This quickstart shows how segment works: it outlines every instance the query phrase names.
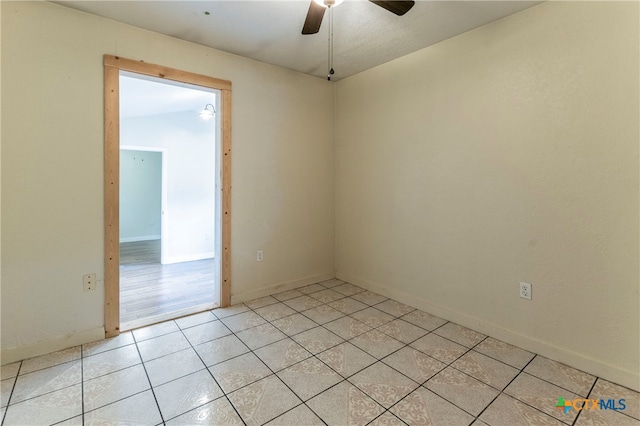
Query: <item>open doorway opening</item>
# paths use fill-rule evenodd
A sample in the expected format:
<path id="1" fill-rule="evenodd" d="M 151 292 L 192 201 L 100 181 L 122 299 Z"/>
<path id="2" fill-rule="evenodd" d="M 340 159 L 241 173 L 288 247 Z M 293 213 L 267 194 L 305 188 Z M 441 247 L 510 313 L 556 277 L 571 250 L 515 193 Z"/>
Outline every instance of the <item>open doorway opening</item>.
<path id="1" fill-rule="evenodd" d="M 212 89 L 120 71 L 120 316 L 121 330 L 126 330 L 209 309 L 219 306 L 219 259 L 216 254 L 219 243 L 216 220 L 216 163 L 218 121 L 215 112 L 219 91 Z M 208 105 L 210 114 L 204 117 L 199 114 Z"/>
<path id="2" fill-rule="evenodd" d="M 134 328 L 218 306 L 228 306 L 230 299 L 230 126 L 231 82 L 146 63 L 105 55 L 105 331 L 107 337 L 116 336 L 121 330 Z M 199 114 L 205 106 L 212 113 L 207 121 Z"/>

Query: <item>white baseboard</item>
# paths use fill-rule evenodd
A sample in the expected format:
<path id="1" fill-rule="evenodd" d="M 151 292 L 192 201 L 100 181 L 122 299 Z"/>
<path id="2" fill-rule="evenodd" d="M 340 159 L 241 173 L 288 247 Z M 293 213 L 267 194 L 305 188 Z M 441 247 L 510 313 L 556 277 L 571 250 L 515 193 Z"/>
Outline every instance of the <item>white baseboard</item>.
<path id="1" fill-rule="evenodd" d="M 161 235 L 150 235 L 148 236 L 140 236 L 134 237 L 120 238 L 119 242 L 122 243 L 133 242 L 144 241 L 159 240 L 161 239 Z"/>
<path id="2" fill-rule="evenodd" d="M 329 273 L 321 274 L 307 277 L 282 283 L 275 284 L 258 289 L 236 294 L 232 294 L 231 299 L 231 303 L 232 305 L 281 292 L 291 290 L 299 287 L 324 281 L 335 278 L 335 272 L 331 272 Z"/>
<path id="3" fill-rule="evenodd" d="M 198 253 L 190 255 L 183 256 L 179 256 L 167 257 L 163 263 L 164 264 L 170 264 L 187 262 L 214 258 L 214 252 L 207 252 L 203 253 Z"/>
<path id="4" fill-rule="evenodd" d="M 348 274 L 337 272 L 337 278 L 391 298 L 405 304 L 429 313 L 508 343 L 586 372 L 640 392 L 640 374 L 607 363 L 570 350 L 520 333 L 495 324 L 440 305 L 434 304 L 415 295 L 391 288 Z"/>
<path id="5" fill-rule="evenodd" d="M 105 331 L 104 327 L 97 327 L 92 329 L 83 331 L 49 340 L 13 348 L 3 349 L 0 353 L 0 363 L 3 365 L 65 349 L 76 346 L 105 339 Z"/>

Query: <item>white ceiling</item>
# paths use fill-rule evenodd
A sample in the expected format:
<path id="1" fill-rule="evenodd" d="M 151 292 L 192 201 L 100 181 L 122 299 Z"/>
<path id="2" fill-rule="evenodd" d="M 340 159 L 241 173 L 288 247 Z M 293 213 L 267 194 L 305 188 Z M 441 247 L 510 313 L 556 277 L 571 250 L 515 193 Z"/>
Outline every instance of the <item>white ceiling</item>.
<path id="1" fill-rule="evenodd" d="M 302 35 L 301 30 L 309 5 L 309 0 L 287 0 L 237 1 L 203 0 L 199 1 L 55 1 L 59 4 L 174 37 L 323 78 L 327 77 L 328 51 L 328 17 L 326 13 L 320 32 L 314 35 Z M 334 9 L 334 66 L 336 73 L 331 80 L 338 80 L 368 69 L 535 5 L 540 1 L 419 1 L 406 15 L 399 17 L 366 0 L 348 0 Z"/>
<path id="2" fill-rule="evenodd" d="M 123 72 L 120 77 L 120 117 L 127 118 L 156 115 L 179 112 L 191 112 L 195 115 L 202 111 L 208 103 L 215 105 L 216 99 L 214 91 L 202 87 L 137 75 Z"/>

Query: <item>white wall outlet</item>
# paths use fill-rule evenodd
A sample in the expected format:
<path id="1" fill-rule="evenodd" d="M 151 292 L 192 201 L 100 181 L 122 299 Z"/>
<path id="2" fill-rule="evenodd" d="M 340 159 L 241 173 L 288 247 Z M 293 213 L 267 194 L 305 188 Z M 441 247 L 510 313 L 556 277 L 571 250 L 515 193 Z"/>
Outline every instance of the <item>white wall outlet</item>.
<path id="1" fill-rule="evenodd" d="M 532 298 L 532 284 L 530 283 L 524 282 L 520 282 L 520 297 L 526 299 L 531 300 Z"/>
<path id="2" fill-rule="evenodd" d="M 263 260 L 263 250 L 258 250 L 257 252 L 256 259 L 258 262 L 262 262 Z"/>
<path id="3" fill-rule="evenodd" d="M 92 274 L 87 274 L 83 275 L 83 290 L 86 291 L 91 291 L 96 289 L 96 284 L 97 282 L 95 273 L 90 273 Z"/>

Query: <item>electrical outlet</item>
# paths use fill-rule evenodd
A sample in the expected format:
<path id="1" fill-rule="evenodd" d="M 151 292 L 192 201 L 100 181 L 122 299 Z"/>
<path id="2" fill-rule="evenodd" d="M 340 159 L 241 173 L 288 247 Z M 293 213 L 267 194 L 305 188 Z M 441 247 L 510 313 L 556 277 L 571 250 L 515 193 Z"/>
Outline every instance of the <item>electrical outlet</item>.
<path id="1" fill-rule="evenodd" d="M 83 275 L 83 290 L 86 291 L 90 291 L 95 290 L 96 286 L 96 274 L 94 273 L 90 273 L 92 274 L 87 274 Z"/>
<path id="2" fill-rule="evenodd" d="M 263 250 L 259 250 L 258 249 L 256 258 L 258 262 L 262 262 L 263 260 Z"/>
<path id="3" fill-rule="evenodd" d="M 532 284 L 525 282 L 520 282 L 520 297 L 526 299 L 531 300 L 532 298 Z"/>

